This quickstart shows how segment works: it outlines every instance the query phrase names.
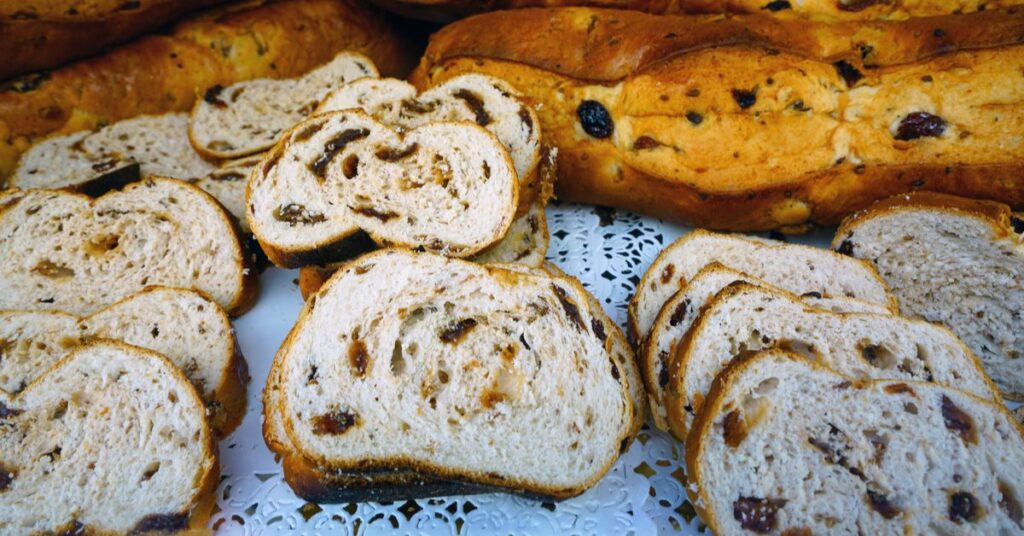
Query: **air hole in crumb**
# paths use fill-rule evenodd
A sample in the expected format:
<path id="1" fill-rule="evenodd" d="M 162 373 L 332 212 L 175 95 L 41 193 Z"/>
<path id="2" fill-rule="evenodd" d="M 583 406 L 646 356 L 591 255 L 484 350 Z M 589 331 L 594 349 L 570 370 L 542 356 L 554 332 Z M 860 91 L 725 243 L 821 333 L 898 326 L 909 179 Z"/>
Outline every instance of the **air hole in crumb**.
<path id="1" fill-rule="evenodd" d="M 908 402 L 904 404 L 904 411 L 905 411 L 910 414 L 917 415 L 918 413 L 918 408 L 915 404 L 911 402 Z"/>
<path id="2" fill-rule="evenodd" d="M 144 470 L 141 481 L 149 481 L 159 470 L 161 465 L 159 461 L 154 461 L 148 464 Z"/>
<path id="3" fill-rule="evenodd" d="M 404 357 L 401 342 L 402 341 L 396 340 L 394 344 L 391 357 L 390 368 L 393 375 L 398 376 L 404 374 L 406 367 L 406 361 Z"/>

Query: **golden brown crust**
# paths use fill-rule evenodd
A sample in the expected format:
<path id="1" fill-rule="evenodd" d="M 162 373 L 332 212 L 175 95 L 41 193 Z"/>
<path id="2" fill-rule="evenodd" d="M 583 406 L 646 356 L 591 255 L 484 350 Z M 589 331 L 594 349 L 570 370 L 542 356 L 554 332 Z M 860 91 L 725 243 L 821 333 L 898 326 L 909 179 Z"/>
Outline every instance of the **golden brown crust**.
<path id="1" fill-rule="evenodd" d="M 323 286 L 332 275 L 336 272 L 337 268 L 329 266 L 305 266 L 299 269 L 299 287 L 302 298 L 306 300 Z"/>

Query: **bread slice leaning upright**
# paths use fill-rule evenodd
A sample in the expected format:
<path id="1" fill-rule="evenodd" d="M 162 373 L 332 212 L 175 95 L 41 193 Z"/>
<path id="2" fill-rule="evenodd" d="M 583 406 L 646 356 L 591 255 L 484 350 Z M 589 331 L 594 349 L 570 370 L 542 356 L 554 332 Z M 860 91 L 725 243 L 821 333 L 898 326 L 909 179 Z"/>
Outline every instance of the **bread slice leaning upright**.
<path id="1" fill-rule="evenodd" d="M 1024 474 L 1024 433 L 1003 405 L 946 386 L 914 381 L 860 381 L 790 353 L 777 350 L 750 356 L 729 367 L 719 377 L 687 441 L 686 458 L 692 486 L 687 489 L 703 520 L 715 534 L 1016 534 L 1024 530 L 1024 493 L 1019 475 Z"/>
<path id="2" fill-rule="evenodd" d="M 214 504 L 213 494 L 220 475 L 213 436 L 206 421 L 204 404 L 180 369 L 155 352 L 110 341 L 100 341 L 77 348 L 16 396 L 0 391 L 0 529 L 5 533 L 130 533 L 165 532 L 204 527 Z"/>
<path id="3" fill-rule="evenodd" d="M 833 246 L 838 252 L 873 262 L 899 299 L 902 314 L 945 324 L 961 337 L 978 357 L 1005 398 L 1024 402 L 1024 215 L 1014 215 L 1006 205 L 930 192 L 917 192 L 890 198 L 848 218 L 837 231 Z"/>

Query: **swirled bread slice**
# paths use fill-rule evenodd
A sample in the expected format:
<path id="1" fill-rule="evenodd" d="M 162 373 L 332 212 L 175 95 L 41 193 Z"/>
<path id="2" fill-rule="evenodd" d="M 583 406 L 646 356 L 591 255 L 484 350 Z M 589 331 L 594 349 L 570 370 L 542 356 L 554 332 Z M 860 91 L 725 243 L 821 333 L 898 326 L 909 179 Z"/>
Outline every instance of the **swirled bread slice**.
<path id="1" fill-rule="evenodd" d="M 205 525 L 213 505 L 213 495 L 219 476 L 215 442 L 206 422 L 204 405 L 185 375 L 167 359 L 152 351 L 104 340 L 78 348 L 15 397 L 0 391 L 0 533 L 94 533 L 167 532 Z"/>
<path id="2" fill-rule="evenodd" d="M 1024 474 L 1024 433 L 1003 406 L 949 387 L 922 382 L 857 380 L 789 353 L 774 351 L 753 356 L 728 368 L 719 377 L 687 443 L 687 463 L 692 486 L 688 490 L 702 518 L 715 534 L 1015 534 L 1024 531 L 1024 492 L 1019 475 Z"/>
<path id="3" fill-rule="evenodd" d="M 192 149 L 187 138 L 188 116 L 182 113 L 170 113 L 161 115 L 142 116 L 117 122 L 92 132 L 81 132 L 48 138 L 36 144 L 23 154 L 17 168 L 9 181 L 9 186 L 25 189 L 32 188 L 70 189 L 96 195 L 139 179 L 154 176 L 172 177 L 185 180 L 204 176 L 216 168 Z"/>
<path id="4" fill-rule="evenodd" d="M 247 215 L 251 229 L 270 260 L 279 266 L 288 267 L 327 263 L 348 257 L 353 241 L 365 242 L 367 234 L 375 244 L 420 248 L 458 258 L 474 255 L 502 239 L 510 228 L 518 203 L 518 182 L 508 153 L 494 135 L 472 123 L 430 123 L 400 135 L 361 111 L 349 110 L 316 115 L 292 128 L 252 174 L 247 195 Z"/>
<path id="5" fill-rule="evenodd" d="M 350 262 L 305 306 L 296 325 L 277 354 L 271 373 L 271 384 L 275 375 L 281 426 L 286 435 L 285 455 L 328 470 L 406 469 L 509 490 L 561 498 L 576 495 L 595 483 L 629 444 L 634 414 L 628 390 L 609 348 L 613 345 L 602 316 L 591 311 L 590 297 L 570 280 L 538 274 L 517 272 L 402 250 L 384 250 Z M 302 482 L 289 478 L 289 483 L 303 496 Z M 547 430 L 543 441 L 536 441 L 537 429 Z"/>
<path id="6" fill-rule="evenodd" d="M 179 180 L 151 178 L 93 200 L 80 194 L 51 190 L 11 190 L 0 192 L 0 309 L 39 310 L 59 310 L 84 317 L 149 286 L 158 285 L 194 289 L 205 293 L 233 315 L 244 311 L 256 296 L 256 274 L 249 269 L 238 237 L 226 212 L 212 197 L 191 185 Z"/>
<path id="7" fill-rule="evenodd" d="M 320 102 L 332 89 L 359 78 L 379 76 L 376 66 L 364 55 L 352 52 L 341 52 L 330 61 L 298 78 L 288 79 L 257 79 L 239 82 L 226 87 L 217 85 L 206 90 L 202 99 L 196 101 L 189 120 L 189 136 L 196 152 L 215 159 L 238 158 L 267 150 L 275 144 L 284 132 L 313 112 Z"/>
<path id="8" fill-rule="evenodd" d="M 245 203 L 245 194 L 251 172 L 262 160 L 263 155 L 254 155 L 225 162 L 204 176 L 189 181 L 217 199 L 238 222 L 242 231 L 247 234 L 251 233 L 246 216 Z"/>
<path id="9" fill-rule="evenodd" d="M 96 339 L 112 339 L 161 353 L 181 369 L 193 384 L 208 408 L 211 427 L 223 438 L 240 423 L 245 411 L 245 396 L 248 372 L 227 316 L 219 305 L 194 291 L 161 287 L 151 287 L 83 319 L 60 312 L 0 311 L 0 389 L 16 395 L 78 345 Z"/>
<path id="10" fill-rule="evenodd" d="M 873 263 L 899 300 L 902 314 L 948 325 L 973 350 L 1004 396 L 1017 401 L 1024 401 L 1024 233 L 1024 216 L 1014 216 L 1007 205 L 929 192 L 918 192 L 891 198 L 847 219 L 838 231 L 833 245 L 838 251 Z"/>
<path id="11" fill-rule="evenodd" d="M 669 381 L 669 366 L 674 349 L 684 338 L 703 308 L 721 290 L 734 283 L 743 282 L 771 290 L 785 290 L 771 285 L 758 278 L 752 277 L 715 262 L 703 268 L 665 303 L 652 325 L 649 335 L 640 349 L 639 356 L 654 423 L 661 430 L 668 430 L 667 414 L 663 404 L 663 392 Z M 799 297 L 802 301 L 816 308 L 837 312 L 861 312 L 887 314 L 892 312 L 884 306 L 844 297 L 823 297 L 814 291 Z M 798 278 L 799 274 L 793 273 L 787 283 Z"/>
<path id="12" fill-rule="evenodd" d="M 678 438 L 683 439 L 701 408 L 714 379 L 731 361 L 747 353 L 777 347 L 793 351 L 851 377 L 865 379 L 924 380 L 957 387 L 976 396 L 1001 402 L 998 392 L 969 349 L 947 328 L 930 323 L 896 316 L 861 313 L 835 313 L 811 307 L 792 294 L 755 287 L 745 283 L 737 283 L 719 292 L 694 323 L 687 337 L 678 346 L 670 366 L 669 382 L 663 395 L 672 433 Z"/>
<path id="13" fill-rule="evenodd" d="M 520 213 L 525 213 L 539 197 L 547 198 L 541 192 L 546 188 L 538 174 L 538 168 L 541 158 L 541 133 L 536 113 L 509 84 L 501 79 L 484 75 L 468 74 L 456 77 L 420 94 L 414 86 L 402 80 L 369 78 L 357 80 L 331 92 L 318 107 L 317 113 L 348 109 L 360 109 L 389 126 L 410 129 L 433 122 L 444 121 L 468 121 L 476 123 L 496 136 L 507 149 L 514 164 L 520 187 Z"/>
<path id="14" fill-rule="evenodd" d="M 640 343 L 647 335 L 658 313 L 666 301 L 683 285 L 710 263 L 716 262 L 797 294 L 818 293 L 824 298 L 835 297 L 848 297 L 893 308 L 895 304 L 884 282 L 870 264 L 816 248 L 739 235 L 720 234 L 697 230 L 684 236 L 664 249 L 650 266 L 639 283 L 629 306 L 629 330 L 634 343 Z"/>

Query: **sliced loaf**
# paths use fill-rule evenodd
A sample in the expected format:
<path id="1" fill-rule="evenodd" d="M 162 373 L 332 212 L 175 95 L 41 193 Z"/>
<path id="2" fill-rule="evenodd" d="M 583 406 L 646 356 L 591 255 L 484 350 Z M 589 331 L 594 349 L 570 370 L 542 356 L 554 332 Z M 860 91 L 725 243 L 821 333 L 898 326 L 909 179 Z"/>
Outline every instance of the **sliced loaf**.
<path id="1" fill-rule="evenodd" d="M 1020 475 L 1024 473 L 1024 432 L 1003 406 L 952 388 L 924 382 L 857 380 L 788 353 L 774 350 L 745 359 L 727 369 L 719 378 L 687 442 L 688 490 L 702 518 L 715 534 L 1018 534 L 1024 531 L 1024 495 Z"/>
<path id="2" fill-rule="evenodd" d="M 961 337 L 978 357 L 1005 397 L 1024 402 L 1024 235 L 1024 218 L 1014 216 L 1007 205 L 928 192 L 918 192 L 891 198 L 847 219 L 838 231 L 833 245 L 838 251 L 873 263 L 899 300 L 902 314 L 945 324 Z"/>
<path id="3" fill-rule="evenodd" d="M 648 336 L 641 347 L 639 357 L 654 422 L 660 430 L 668 430 L 667 414 L 663 404 L 663 392 L 669 381 L 670 360 L 678 343 L 683 340 L 703 308 L 717 293 L 732 283 L 743 282 L 772 290 L 784 290 L 715 262 L 703 268 L 665 303 L 655 320 Z M 881 314 L 888 314 L 892 312 L 883 305 L 842 297 L 823 297 L 814 291 L 800 297 L 802 301 L 814 307 L 837 312 L 865 312 Z M 790 285 L 802 275 L 798 272 L 787 274 L 784 283 Z"/>
<path id="4" fill-rule="evenodd" d="M 213 494 L 220 475 L 213 436 L 208 427 L 203 403 L 183 373 L 159 353 L 105 340 L 80 347 L 17 395 L 0 394 L 0 532 L 13 534 L 160 533 L 205 526 L 213 505 Z"/>
<path id="5" fill-rule="evenodd" d="M 16 395 L 78 345 L 96 339 L 112 339 L 158 352 L 169 359 L 182 370 L 198 391 L 210 413 L 210 425 L 219 436 L 226 436 L 240 423 L 245 411 L 245 396 L 248 373 L 228 317 L 219 305 L 196 292 L 162 287 L 151 287 L 83 319 L 59 312 L 0 311 L 0 389 Z"/>
<path id="6" fill-rule="evenodd" d="M 247 215 L 252 231 L 272 263 L 284 267 L 324 264 L 349 256 L 353 240 L 364 242 L 367 234 L 376 244 L 420 248 L 450 256 L 465 257 L 479 253 L 502 239 L 511 225 L 518 203 L 518 180 L 507 152 L 495 136 L 473 123 L 429 123 L 400 135 L 361 111 L 349 110 L 316 115 L 290 129 L 252 174 L 247 195 Z"/>
<path id="7" fill-rule="evenodd" d="M 251 233 L 246 216 L 245 203 L 245 194 L 251 172 L 262 160 L 263 155 L 254 155 L 225 162 L 202 177 L 193 179 L 189 181 L 216 198 L 238 222 L 243 233 Z"/>
<path id="8" fill-rule="evenodd" d="M 603 315 L 591 311 L 591 298 L 572 281 L 539 273 L 523 273 L 403 250 L 383 250 L 350 262 L 306 304 L 297 323 L 276 356 L 269 383 L 275 387 L 283 442 L 278 434 L 267 438 L 270 446 L 293 458 L 326 470 L 411 470 L 508 490 L 561 498 L 577 495 L 595 483 L 628 445 L 635 424 L 629 390 L 616 364 Z M 285 474 L 290 484 L 304 497 L 302 482 Z"/>
<path id="9" fill-rule="evenodd" d="M 792 294 L 764 289 L 744 283 L 729 286 L 717 294 L 696 320 L 686 338 L 678 345 L 670 369 L 664 400 L 672 433 L 683 440 L 702 406 L 714 379 L 731 361 L 750 352 L 777 347 L 792 351 L 853 378 L 923 380 L 954 386 L 979 397 L 999 402 L 1001 398 L 992 383 L 968 348 L 948 329 L 931 323 L 889 315 L 852 313 L 842 314 L 813 308 Z"/>
<path id="10" fill-rule="evenodd" d="M 257 79 L 239 82 L 226 87 L 217 85 L 206 90 L 202 99 L 197 100 L 189 120 L 189 137 L 195 150 L 210 158 L 222 159 L 246 156 L 267 150 L 275 144 L 283 133 L 312 113 L 327 94 L 333 89 L 360 78 L 380 76 L 370 58 L 354 52 L 341 52 L 330 61 L 298 78 L 290 79 Z"/>
<path id="11" fill-rule="evenodd" d="M 9 190 L 0 192 L 0 309 L 57 310 L 80 316 L 91 314 L 149 286 L 158 285 L 194 289 L 206 294 L 232 314 L 239 314 L 249 307 L 256 294 L 256 274 L 250 270 L 229 216 L 212 197 L 184 181 L 150 178 L 93 200 L 81 194 L 52 190 Z"/>
<path id="12" fill-rule="evenodd" d="M 785 288 L 797 294 L 818 293 L 824 298 L 848 297 L 889 307 L 895 305 L 883 281 L 869 264 L 816 248 L 738 235 L 720 234 L 698 230 L 687 234 L 669 246 L 656 258 L 639 283 L 629 306 L 629 330 L 634 343 L 641 343 L 649 332 L 657 315 L 666 301 L 708 264 L 717 262 L 773 285 Z"/>

